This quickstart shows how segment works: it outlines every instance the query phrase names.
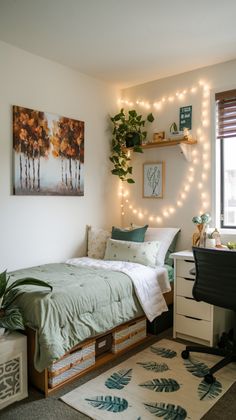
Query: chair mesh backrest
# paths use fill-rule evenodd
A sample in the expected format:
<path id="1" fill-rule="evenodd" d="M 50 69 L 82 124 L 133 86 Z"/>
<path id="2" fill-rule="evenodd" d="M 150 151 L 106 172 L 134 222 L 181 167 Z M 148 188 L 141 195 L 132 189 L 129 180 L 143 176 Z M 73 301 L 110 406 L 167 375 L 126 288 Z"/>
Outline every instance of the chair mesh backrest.
<path id="1" fill-rule="evenodd" d="M 196 279 L 193 288 L 193 295 L 196 300 L 208 302 L 208 303 L 225 308 L 236 310 L 236 252 L 232 251 L 224 250 L 210 249 L 193 247 L 193 253 L 195 261 L 196 271 Z"/>

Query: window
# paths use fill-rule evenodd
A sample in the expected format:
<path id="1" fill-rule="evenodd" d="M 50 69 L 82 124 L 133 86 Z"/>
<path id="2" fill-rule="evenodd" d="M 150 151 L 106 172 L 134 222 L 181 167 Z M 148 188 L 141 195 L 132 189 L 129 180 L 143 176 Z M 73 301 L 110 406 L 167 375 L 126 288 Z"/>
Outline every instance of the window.
<path id="1" fill-rule="evenodd" d="M 216 142 L 217 142 L 216 149 L 218 156 L 218 166 L 217 170 L 218 174 L 217 191 L 218 202 L 216 208 L 218 208 L 220 212 L 220 224 L 221 228 L 225 228 L 236 229 L 236 90 L 231 90 L 225 92 L 217 93 L 215 98 L 216 100 L 216 131 L 217 135 Z"/>

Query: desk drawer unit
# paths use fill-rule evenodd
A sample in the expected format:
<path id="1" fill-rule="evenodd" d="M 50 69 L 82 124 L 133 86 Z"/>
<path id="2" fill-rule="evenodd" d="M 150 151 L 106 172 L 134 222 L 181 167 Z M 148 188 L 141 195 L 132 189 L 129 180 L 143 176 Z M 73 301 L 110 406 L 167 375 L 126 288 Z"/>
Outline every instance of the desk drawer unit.
<path id="1" fill-rule="evenodd" d="M 193 255 L 190 251 L 182 251 L 173 254 L 175 271 L 175 285 L 174 308 L 174 323 L 173 334 L 174 338 L 182 338 L 194 342 L 211 346 L 216 344 L 222 332 L 227 331 L 232 327 L 232 312 L 209 304 L 204 302 L 198 302 L 193 298 L 192 291 L 195 279 L 195 275 L 190 271 L 195 267 Z"/>

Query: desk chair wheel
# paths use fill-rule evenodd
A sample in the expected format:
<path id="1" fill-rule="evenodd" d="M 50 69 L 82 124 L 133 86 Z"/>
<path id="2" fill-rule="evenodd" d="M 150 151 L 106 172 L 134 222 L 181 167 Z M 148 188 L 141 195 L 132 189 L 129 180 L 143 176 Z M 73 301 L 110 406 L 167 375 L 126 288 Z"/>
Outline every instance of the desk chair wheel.
<path id="1" fill-rule="evenodd" d="M 211 374 L 209 373 L 204 376 L 204 381 L 208 384 L 213 384 L 211 383 L 215 382 L 216 378 Z"/>
<path id="2" fill-rule="evenodd" d="M 189 357 L 189 351 L 187 350 L 183 350 L 181 354 L 181 357 L 184 359 L 188 359 Z"/>

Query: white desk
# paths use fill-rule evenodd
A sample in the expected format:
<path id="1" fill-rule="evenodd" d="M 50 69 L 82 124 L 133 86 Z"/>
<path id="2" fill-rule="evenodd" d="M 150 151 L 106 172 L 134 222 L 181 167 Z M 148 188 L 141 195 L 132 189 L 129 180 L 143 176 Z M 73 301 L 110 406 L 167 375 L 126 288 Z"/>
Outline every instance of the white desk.
<path id="1" fill-rule="evenodd" d="M 174 274 L 175 278 L 174 291 L 174 312 L 173 335 L 174 338 L 180 338 L 210 346 L 216 345 L 219 338 L 224 331 L 228 331 L 233 325 L 234 316 L 233 311 L 211 305 L 205 302 L 197 302 L 193 297 L 192 292 L 195 276 L 189 272 L 195 265 L 192 251 L 185 250 L 171 254 L 174 259 Z"/>

